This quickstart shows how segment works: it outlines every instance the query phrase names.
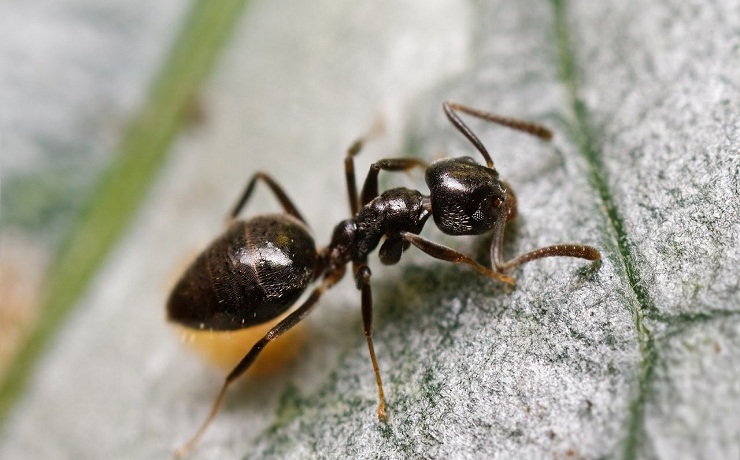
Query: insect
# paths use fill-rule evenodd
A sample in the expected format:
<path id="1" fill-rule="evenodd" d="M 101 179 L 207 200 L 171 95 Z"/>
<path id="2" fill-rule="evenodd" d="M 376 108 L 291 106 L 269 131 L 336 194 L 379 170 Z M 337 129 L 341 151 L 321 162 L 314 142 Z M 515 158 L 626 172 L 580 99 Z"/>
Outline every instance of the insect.
<path id="1" fill-rule="evenodd" d="M 167 305 L 169 319 L 189 328 L 222 331 L 242 329 L 269 321 L 286 312 L 312 283 L 318 284 L 305 301 L 257 341 L 226 377 L 207 417 L 191 440 L 177 451 L 182 455 L 195 446 L 217 413 L 227 387 L 248 369 L 267 345 L 300 322 L 313 310 L 322 294 L 343 278 L 350 263 L 357 288 L 361 293 L 362 324 L 377 385 L 379 420 L 386 420 L 386 406 L 381 377 L 372 340 L 373 316 L 372 312 L 371 273 L 367 263 L 370 253 L 377 248 L 380 261 L 387 265 L 396 264 L 411 244 L 435 259 L 469 266 L 490 279 L 513 285 L 512 268 L 534 260 L 554 256 L 574 257 L 594 261 L 600 260 L 600 252 L 589 245 L 561 244 L 536 249 L 507 261 L 502 250 L 505 225 L 517 216 L 516 198 L 509 184 L 500 179 L 486 147 L 458 115 L 463 113 L 548 140 L 553 133 L 538 124 L 500 116 L 451 102 L 444 102 L 443 110 L 452 125 L 470 141 L 486 162 L 485 167 L 470 157 L 444 158 L 429 164 L 412 157 L 384 159 L 372 164 L 359 195 L 355 181 L 354 158 L 362 149 L 364 138 L 358 139 L 347 151 L 344 165 L 351 217 L 337 224 L 328 246 L 317 249 L 305 220 L 279 184 L 267 174 L 259 172 L 253 176 L 232 210 L 228 229 L 199 255 L 172 290 Z M 483 266 L 469 256 L 418 236 L 430 216 L 441 231 L 450 235 L 479 235 L 492 232 L 490 251 L 491 267 Z M 248 220 L 236 219 L 250 198 L 258 181 L 264 182 L 277 198 L 285 212 L 252 217 Z M 378 192 L 379 171 L 399 172 L 425 168 L 425 178 L 431 194 L 425 195 L 417 190 L 400 187 Z"/>

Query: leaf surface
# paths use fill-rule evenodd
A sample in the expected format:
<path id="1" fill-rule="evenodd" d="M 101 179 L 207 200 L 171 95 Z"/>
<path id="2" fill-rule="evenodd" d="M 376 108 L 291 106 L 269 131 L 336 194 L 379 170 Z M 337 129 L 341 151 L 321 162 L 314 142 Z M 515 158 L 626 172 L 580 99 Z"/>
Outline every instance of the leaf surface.
<path id="1" fill-rule="evenodd" d="M 310 5 L 289 1 L 254 3 L 246 13 L 217 70 L 202 93 L 203 122 L 183 134 L 137 218 L 38 367 L 38 373 L 0 435 L 0 458 L 31 458 L 58 451 L 84 457 L 161 458 L 192 434 L 207 412 L 222 378 L 185 352 L 163 319 L 163 302 L 180 266 L 222 228 L 224 215 L 253 171 L 269 171 L 287 190 L 312 225 L 318 244 L 326 244 L 333 226 L 348 215 L 342 166 L 343 150 L 381 114 L 387 131 L 358 158 L 359 181 L 371 162 L 381 157 L 411 155 L 427 159 L 476 154 L 441 114 L 441 102 L 448 99 L 549 125 L 557 133 L 551 144 L 472 119 L 470 124 L 492 153 L 497 169 L 517 193 L 520 218 L 510 229 L 505 248 L 510 256 L 549 244 L 572 241 L 597 246 L 605 257 L 598 272 L 579 260 L 556 258 L 534 262 L 516 270 L 517 288 L 509 290 L 463 267 L 447 265 L 409 249 L 399 266 L 383 267 L 373 259 L 374 337 L 388 402 L 389 422 L 377 421 L 375 384 L 360 323 L 359 295 L 349 280 L 327 293 L 302 329 L 306 339 L 292 364 L 274 376 L 248 379 L 234 386 L 193 458 L 354 458 L 737 457 L 740 440 L 740 325 L 737 268 L 740 258 L 738 120 L 738 12 L 727 3 L 673 2 L 658 4 L 524 1 L 343 4 L 325 1 Z M 451 238 L 429 227 L 424 236 L 485 259 L 487 239 Z M 260 190 L 247 214 L 277 209 L 273 200 Z M 387 175 L 382 184 L 424 187 L 422 178 Z"/>

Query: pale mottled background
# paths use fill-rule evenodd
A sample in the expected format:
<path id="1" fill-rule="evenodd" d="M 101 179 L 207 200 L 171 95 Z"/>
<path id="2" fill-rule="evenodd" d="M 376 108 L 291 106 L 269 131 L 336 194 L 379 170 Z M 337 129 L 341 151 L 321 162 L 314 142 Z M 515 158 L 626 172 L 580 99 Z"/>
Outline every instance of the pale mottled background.
<path id="1" fill-rule="evenodd" d="M 598 274 L 587 273 L 582 262 L 552 258 L 517 270 L 517 288 L 510 292 L 468 270 L 431 261 L 412 250 L 397 268 L 373 264 L 377 346 L 391 417 L 386 426 L 376 421 L 374 380 L 360 326 L 358 294 L 347 280 L 326 296 L 306 327 L 311 337 L 293 364 L 275 377 L 242 383 L 232 391 L 194 458 L 570 458 L 739 458 L 740 446 L 740 307 L 737 270 L 740 253 L 739 197 L 740 13 L 731 1 L 648 3 L 465 1 L 342 3 L 256 0 L 250 4 L 198 100 L 202 120 L 183 131 L 140 212 L 41 361 L 29 387 L 0 432 L 0 458 L 162 458 L 192 433 L 210 406 L 222 377 L 179 345 L 177 335 L 163 321 L 163 300 L 181 264 L 220 230 L 225 213 L 252 171 L 270 170 L 300 206 L 321 245 L 347 210 L 341 158 L 347 145 L 382 114 L 387 132 L 363 153 L 358 172 L 382 156 L 409 154 L 430 158 L 472 153 L 441 115 L 440 102 L 447 98 L 545 123 L 557 132 L 552 146 L 478 122 L 471 123 L 491 150 L 498 169 L 518 193 L 521 219 L 506 249 L 513 253 L 560 241 L 585 242 L 601 248 L 606 258 Z M 1 263 L 31 286 L 18 302 L 32 305 L 39 266 L 43 265 L 109 159 L 122 125 L 140 103 L 188 8 L 178 3 L 5 2 L 0 20 L 3 211 Z M 447 238 L 430 228 L 426 235 L 472 253 L 483 249 L 475 240 Z M 32 324 L 32 314 L 3 302 L 19 324 Z M 275 208 L 262 192 L 250 212 Z M 401 177 L 386 182 L 424 185 Z"/>

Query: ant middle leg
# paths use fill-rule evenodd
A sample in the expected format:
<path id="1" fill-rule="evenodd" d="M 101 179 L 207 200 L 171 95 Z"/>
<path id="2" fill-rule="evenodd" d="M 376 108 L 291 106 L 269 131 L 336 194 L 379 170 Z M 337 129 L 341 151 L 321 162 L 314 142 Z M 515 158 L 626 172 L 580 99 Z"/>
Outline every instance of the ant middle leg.
<path id="1" fill-rule="evenodd" d="M 347 150 L 344 162 L 345 175 L 351 214 L 351 216 L 355 216 L 359 210 L 360 205 L 358 198 L 355 173 L 354 168 L 354 157 L 359 154 L 363 147 L 365 142 L 379 135 L 384 129 L 382 116 L 378 116 L 370 131 L 365 135 L 354 141 Z"/>
<path id="2" fill-rule="evenodd" d="M 361 195 L 361 205 L 364 206 L 378 196 L 378 175 L 380 170 L 396 172 L 406 172 L 415 167 L 425 169 L 428 165 L 423 160 L 411 157 L 384 159 L 372 164 L 364 183 Z"/>
<path id="3" fill-rule="evenodd" d="M 244 191 L 235 205 L 229 215 L 229 219 L 234 219 L 244 207 L 251 195 L 258 179 L 264 181 L 275 195 L 285 211 L 285 212 L 306 224 L 305 220 L 282 188 L 268 173 L 258 172 L 249 181 Z"/>
<path id="4" fill-rule="evenodd" d="M 305 318 L 314 308 L 324 292 L 338 282 L 343 276 L 345 272 L 344 266 L 329 274 L 319 286 L 315 289 L 304 303 L 275 326 L 257 342 L 226 377 L 207 417 L 201 425 L 195 435 L 185 444 L 176 450 L 176 456 L 180 457 L 185 455 L 196 446 L 205 431 L 217 414 L 228 386 L 247 371 L 255 361 L 263 349 L 273 340 L 277 338 L 292 328 Z"/>
<path id="5" fill-rule="evenodd" d="M 366 339 L 373 368 L 375 375 L 379 401 L 378 406 L 378 418 L 383 421 L 387 421 L 387 415 L 385 409 L 386 405 L 380 372 L 375 353 L 372 337 L 372 323 L 373 319 L 372 302 L 372 295 L 370 283 L 371 272 L 368 266 L 364 263 L 360 265 L 354 264 L 357 288 L 361 291 L 361 306 L 363 325 L 363 331 Z"/>
<path id="6" fill-rule="evenodd" d="M 354 164 L 353 159 L 360 151 L 364 142 L 364 138 L 360 138 L 351 145 L 345 158 L 345 172 L 352 216 L 356 215 L 360 207 L 365 205 L 378 196 L 378 175 L 380 170 L 391 171 L 407 171 L 415 167 L 426 168 L 428 164 L 420 159 L 409 157 L 390 159 L 384 159 L 372 164 L 364 182 L 359 201 L 358 197 L 355 179 Z"/>

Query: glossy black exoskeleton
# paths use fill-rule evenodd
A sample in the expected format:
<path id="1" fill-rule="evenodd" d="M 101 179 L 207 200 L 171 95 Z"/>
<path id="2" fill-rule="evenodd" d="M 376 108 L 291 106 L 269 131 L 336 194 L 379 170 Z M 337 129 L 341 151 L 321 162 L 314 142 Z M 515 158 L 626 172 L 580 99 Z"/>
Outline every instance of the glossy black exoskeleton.
<path id="1" fill-rule="evenodd" d="M 356 187 L 353 158 L 361 149 L 364 139 L 357 140 L 348 150 L 345 160 L 345 170 L 351 217 L 336 225 L 329 246 L 317 250 L 304 220 L 280 186 L 268 174 L 256 173 L 232 211 L 230 227 L 194 261 L 173 289 L 167 305 L 169 319 L 195 329 L 230 330 L 245 328 L 276 318 L 287 310 L 314 280 L 319 284 L 307 299 L 259 340 L 227 376 L 208 416 L 196 434 L 179 452 L 186 452 L 195 445 L 217 412 L 228 385 L 247 370 L 267 344 L 303 320 L 315 306 L 321 295 L 344 276 L 347 264 L 351 262 L 356 285 L 360 291 L 363 326 L 379 394 L 378 417 L 385 421 L 385 398 L 372 340 L 372 299 L 368 255 L 380 245 L 379 258 L 386 265 L 398 263 L 405 249 L 413 245 L 432 257 L 449 262 L 467 264 L 485 276 L 513 285 L 515 280 L 507 273 L 514 267 L 543 257 L 566 256 L 595 261 L 600 259 L 599 250 L 585 245 L 561 244 L 533 250 L 508 261 L 504 260 L 502 249 L 505 225 L 517 215 L 515 195 L 508 184 L 501 180 L 486 149 L 478 138 L 458 116 L 458 111 L 548 140 L 552 137 L 550 131 L 536 124 L 495 115 L 446 101 L 442 107 L 450 122 L 473 144 L 486 161 L 485 167 L 469 157 L 440 159 L 429 165 L 415 158 L 384 159 L 372 164 L 359 197 Z M 423 238 L 419 234 L 430 216 L 441 231 L 451 235 L 477 235 L 492 232 L 490 268 L 461 253 Z M 258 179 L 264 181 L 281 203 L 285 213 L 258 216 L 245 221 L 235 219 L 248 200 Z M 429 196 L 408 188 L 395 188 L 378 193 L 378 171 L 407 171 L 415 167 L 426 168 L 425 180 L 430 190 Z"/>
<path id="2" fill-rule="evenodd" d="M 195 260 L 173 290 L 168 303 L 169 317 L 185 326 L 196 329 L 227 330 L 237 330 L 266 322 L 279 316 L 295 303 L 313 279 L 317 255 L 314 241 L 304 223 L 289 215 L 274 214 L 255 217 L 247 221 L 236 221 Z"/>

